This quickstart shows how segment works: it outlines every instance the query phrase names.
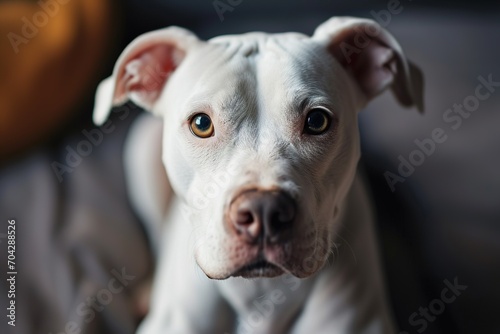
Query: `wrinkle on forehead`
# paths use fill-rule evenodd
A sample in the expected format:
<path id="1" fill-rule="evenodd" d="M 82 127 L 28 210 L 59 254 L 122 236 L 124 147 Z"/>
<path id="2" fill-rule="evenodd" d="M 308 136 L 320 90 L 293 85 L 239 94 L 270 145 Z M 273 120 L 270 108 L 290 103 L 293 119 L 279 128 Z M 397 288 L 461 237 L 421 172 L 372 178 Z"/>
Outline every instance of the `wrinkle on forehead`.
<path id="1" fill-rule="evenodd" d="M 204 54 L 202 53 L 192 60 L 192 66 L 196 68 L 196 75 L 192 76 L 190 84 L 182 83 L 186 86 L 179 91 L 183 92 L 190 91 L 185 100 L 189 102 L 186 107 L 187 111 L 193 112 L 199 107 L 201 111 L 209 107 L 216 113 L 216 116 L 220 122 L 235 126 L 241 122 L 244 118 L 251 118 L 255 116 L 256 110 L 256 89 L 255 62 L 249 58 L 242 57 L 236 53 L 234 48 L 224 45 L 217 45 L 215 50 L 210 50 Z"/>
<path id="2" fill-rule="evenodd" d="M 269 42 L 273 42 L 279 40 L 284 40 L 288 41 L 293 40 L 305 40 L 310 38 L 308 36 L 298 33 L 289 32 L 285 33 L 271 34 L 260 32 L 251 32 L 246 34 L 234 35 L 225 35 L 216 37 L 209 40 L 208 43 L 215 44 L 224 45 L 229 48 L 230 47 L 238 48 L 243 55 L 247 52 L 247 56 L 258 51 Z"/>
<path id="3" fill-rule="evenodd" d="M 264 61 L 260 63 L 260 75 L 259 80 L 262 84 L 265 91 L 274 90 L 274 94 L 269 96 L 271 99 L 270 103 L 287 103 L 289 108 L 297 111 L 301 113 L 308 107 L 324 105 L 322 106 L 332 106 L 339 97 L 338 85 L 333 83 L 338 80 L 333 73 L 338 71 L 333 71 L 335 64 L 332 58 L 325 55 L 323 49 L 311 41 L 287 41 L 277 40 L 272 53 L 269 53 Z M 273 57 L 278 47 L 282 50 L 286 51 L 286 57 L 283 51 L 280 58 Z M 273 72 L 273 76 L 268 74 Z"/>
<path id="4" fill-rule="evenodd" d="M 215 49 L 211 56 L 203 54 L 201 60 L 207 64 L 201 67 L 206 69 L 198 82 L 219 82 L 211 87 L 201 87 L 211 90 L 209 97 L 211 101 L 217 88 L 223 90 L 228 95 L 218 101 L 223 109 L 229 110 L 241 107 L 241 102 L 237 100 L 242 97 L 246 100 L 259 98 L 265 95 L 280 94 L 286 93 L 286 96 L 278 96 L 283 100 L 291 101 L 295 103 L 298 97 L 330 96 L 325 90 L 325 80 L 324 66 L 331 65 L 325 63 L 324 50 L 307 36 L 296 33 L 270 34 L 260 33 L 250 33 L 242 35 L 232 35 L 216 37 L 207 43 Z M 259 92 L 257 86 L 262 86 Z"/>

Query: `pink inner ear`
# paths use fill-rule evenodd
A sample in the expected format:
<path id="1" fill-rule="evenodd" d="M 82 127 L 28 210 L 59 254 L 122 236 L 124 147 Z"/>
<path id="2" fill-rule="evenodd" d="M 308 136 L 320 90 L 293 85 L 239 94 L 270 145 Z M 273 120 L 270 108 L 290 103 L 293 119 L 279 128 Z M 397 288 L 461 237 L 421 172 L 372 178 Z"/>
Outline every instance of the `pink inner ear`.
<path id="1" fill-rule="evenodd" d="M 125 60 L 124 64 L 120 70 L 117 78 L 114 99 L 114 103 L 122 103 L 128 98 L 140 106 L 147 108 L 151 108 L 159 97 L 168 78 L 175 69 L 183 56 L 173 45 L 167 44 L 161 44 L 146 48 L 135 53 Z"/>
<path id="2" fill-rule="evenodd" d="M 376 96 L 393 83 L 397 73 L 397 65 L 394 51 L 377 43 L 376 41 L 372 41 L 366 49 L 362 50 L 358 60 L 358 64 L 354 64 L 352 69 L 355 76 L 358 77 L 360 83 L 363 90 L 368 97 Z"/>
<path id="3" fill-rule="evenodd" d="M 350 37 L 338 43 L 332 44 L 329 49 L 343 66 L 352 74 L 367 97 L 369 99 L 377 95 L 391 85 L 395 79 L 397 74 L 397 57 L 395 53 L 392 49 L 381 44 L 375 39 L 371 39 L 368 45 L 363 48 L 352 48 L 354 41 Z"/>
<path id="4" fill-rule="evenodd" d="M 416 105 L 420 111 L 423 111 L 423 76 L 420 70 L 405 58 L 400 46 L 392 35 L 384 29 L 375 21 L 348 17 L 334 17 L 322 24 L 316 29 L 313 38 L 326 46 L 328 50 L 351 75 L 356 81 L 367 101 L 379 94 L 387 88 L 391 88 L 395 96 L 402 105 L 407 106 Z"/>

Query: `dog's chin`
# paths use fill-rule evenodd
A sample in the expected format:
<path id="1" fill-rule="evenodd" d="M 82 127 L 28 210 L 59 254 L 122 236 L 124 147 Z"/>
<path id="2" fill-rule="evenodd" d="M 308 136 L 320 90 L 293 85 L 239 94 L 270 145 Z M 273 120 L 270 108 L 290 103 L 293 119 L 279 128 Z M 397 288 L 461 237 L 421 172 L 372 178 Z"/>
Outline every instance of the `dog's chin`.
<path id="1" fill-rule="evenodd" d="M 305 268 L 297 267 L 285 268 L 265 260 L 256 260 L 246 265 L 242 266 L 231 272 L 223 274 L 208 273 L 204 271 L 205 274 L 208 278 L 216 280 L 224 280 L 233 277 L 239 277 L 248 279 L 255 278 L 271 278 L 280 276 L 284 274 L 290 274 L 297 278 L 304 279 L 314 275 L 321 270 L 325 263 L 322 264 L 315 268 Z"/>
<path id="2" fill-rule="evenodd" d="M 279 276 L 285 273 L 286 271 L 276 265 L 269 262 L 265 260 L 257 260 L 250 263 L 240 267 L 232 271 L 227 272 L 223 274 L 221 273 L 213 273 L 205 271 L 204 269 L 200 267 L 205 274 L 209 279 L 220 280 L 224 280 L 232 277 L 253 278 L 270 278 Z"/>
<path id="3" fill-rule="evenodd" d="M 284 270 L 277 266 L 265 260 L 260 260 L 244 266 L 238 269 L 229 276 L 232 277 L 255 278 L 261 277 L 265 277 L 270 278 L 282 275 L 284 272 Z"/>

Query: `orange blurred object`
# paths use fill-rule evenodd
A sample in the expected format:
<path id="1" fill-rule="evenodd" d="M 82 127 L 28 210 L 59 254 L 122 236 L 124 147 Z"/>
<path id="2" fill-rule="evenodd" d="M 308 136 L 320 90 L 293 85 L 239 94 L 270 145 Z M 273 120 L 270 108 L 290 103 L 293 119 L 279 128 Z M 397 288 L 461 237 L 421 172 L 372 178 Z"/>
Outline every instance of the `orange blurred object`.
<path id="1" fill-rule="evenodd" d="M 98 78 L 99 73 L 103 70 L 102 62 L 108 52 L 107 48 L 111 39 L 113 23 L 113 15 L 112 1 L 98 0 L 44 0 L 36 2 L 18 1 L 0 4 L 0 87 L 0 161 L 49 138 L 52 133 L 70 119 L 72 115 L 79 110 L 78 105 Z"/>

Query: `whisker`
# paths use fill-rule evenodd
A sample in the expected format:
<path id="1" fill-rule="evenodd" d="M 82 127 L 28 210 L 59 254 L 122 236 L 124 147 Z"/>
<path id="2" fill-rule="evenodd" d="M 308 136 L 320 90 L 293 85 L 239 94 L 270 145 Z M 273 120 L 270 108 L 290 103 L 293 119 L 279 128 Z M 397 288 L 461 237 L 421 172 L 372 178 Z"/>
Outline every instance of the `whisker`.
<path id="1" fill-rule="evenodd" d="M 354 260 L 355 264 L 357 265 L 358 262 L 357 259 L 356 255 L 352 247 L 348 241 L 339 234 L 337 233 L 334 234 L 343 241 L 344 241 L 346 245 L 347 245 L 350 250 Z"/>

